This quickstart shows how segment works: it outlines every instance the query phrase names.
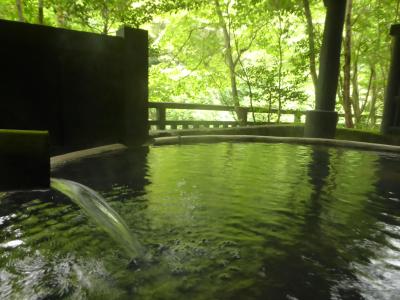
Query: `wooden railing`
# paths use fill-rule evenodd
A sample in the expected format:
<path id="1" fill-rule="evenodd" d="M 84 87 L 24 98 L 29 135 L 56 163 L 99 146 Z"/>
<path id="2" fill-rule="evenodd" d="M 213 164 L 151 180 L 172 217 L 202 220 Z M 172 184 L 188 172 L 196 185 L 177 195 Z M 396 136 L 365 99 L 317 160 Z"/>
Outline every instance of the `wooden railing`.
<path id="1" fill-rule="evenodd" d="M 254 111 L 254 113 L 269 114 L 278 114 L 278 109 L 269 109 L 261 107 L 241 107 L 238 109 L 232 106 L 219 105 L 197 104 L 164 102 L 149 102 L 148 107 L 156 110 L 156 120 L 149 120 L 149 125 L 155 127 L 160 130 L 164 130 L 168 126 L 172 129 L 178 129 L 178 125 L 183 129 L 204 127 L 208 128 L 231 127 L 251 125 L 261 125 L 270 124 L 273 122 L 257 122 L 249 121 L 248 114 Z M 223 121 L 219 120 L 215 121 L 191 120 L 167 120 L 167 115 L 166 113 L 167 109 L 178 110 L 195 110 L 216 111 L 235 112 L 240 115 L 241 122 L 237 121 Z M 281 110 L 281 115 L 293 115 L 293 123 L 302 123 L 301 117 L 306 114 L 306 111 L 292 110 Z M 376 116 L 376 119 L 381 119 L 383 116 Z M 339 117 L 344 117 L 344 114 L 339 114 Z"/>
<path id="2" fill-rule="evenodd" d="M 194 128 L 204 127 L 208 128 L 213 127 L 213 128 L 222 127 L 231 127 L 251 125 L 264 125 L 269 123 L 267 122 L 253 122 L 248 120 L 248 113 L 253 111 L 250 107 L 241 107 L 235 110 L 234 106 L 216 105 L 195 104 L 183 103 L 153 102 L 149 102 L 149 108 L 153 108 L 156 109 L 156 120 L 149 120 L 149 126 L 156 126 L 157 129 L 164 130 L 168 125 L 172 129 L 177 129 L 180 125 L 184 130 L 191 127 Z M 183 110 L 196 110 L 215 111 L 238 112 L 241 118 L 241 122 L 237 121 L 221 121 L 177 120 L 167 120 L 166 109 Z M 293 121 L 297 123 L 301 123 L 301 116 L 306 113 L 305 111 L 291 110 L 281 110 L 281 115 L 293 115 Z M 277 114 L 279 110 L 275 109 L 270 110 L 260 107 L 253 107 L 254 113 L 273 114 Z"/>

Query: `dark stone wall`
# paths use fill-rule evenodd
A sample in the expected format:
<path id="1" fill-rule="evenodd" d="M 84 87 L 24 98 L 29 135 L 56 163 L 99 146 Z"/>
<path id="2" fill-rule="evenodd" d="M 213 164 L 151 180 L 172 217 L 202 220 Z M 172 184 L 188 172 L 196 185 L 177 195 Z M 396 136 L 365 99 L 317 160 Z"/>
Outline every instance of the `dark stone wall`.
<path id="1" fill-rule="evenodd" d="M 114 37 L 1 20 L 0 21 L 0 129 L 49 130 L 52 154 L 111 143 L 120 142 L 128 144 L 140 144 L 146 140 L 148 132 L 147 118 L 148 84 L 148 40 L 146 31 L 123 27 L 118 36 Z"/>

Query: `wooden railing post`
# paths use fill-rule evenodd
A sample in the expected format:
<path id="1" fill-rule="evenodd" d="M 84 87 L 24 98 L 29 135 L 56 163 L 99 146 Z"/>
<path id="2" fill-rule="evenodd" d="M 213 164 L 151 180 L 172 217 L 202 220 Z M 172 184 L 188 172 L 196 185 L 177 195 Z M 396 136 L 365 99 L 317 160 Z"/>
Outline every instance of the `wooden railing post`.
<path id="1" fill-rule="evenodd" d="M 301 123 L 301 118 L 302 114 L 301 111 L 295 111 L 294 114 L 294 123 Z"/>
<path id="2" fill-rule="evenodd" d="M 161 130 L 165 130 L 166 114 L 166 109 L 163 107 L 157 107 L 156 110 L 157 120 L 158 122 L 157 129 Z"/>
<path id="3" fill-rule="evenodd" d="M 237 107 L 236 110 L 238 117 L 240 126 L 246 126 L 247 124 L 247 122 L 248 108 L 242 107 Z"/>

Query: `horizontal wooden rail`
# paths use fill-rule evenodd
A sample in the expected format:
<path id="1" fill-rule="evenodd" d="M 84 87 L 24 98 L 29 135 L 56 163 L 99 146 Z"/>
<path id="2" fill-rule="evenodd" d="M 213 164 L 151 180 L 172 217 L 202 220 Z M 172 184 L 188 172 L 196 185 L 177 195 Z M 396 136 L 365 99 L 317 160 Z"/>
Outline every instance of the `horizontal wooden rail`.
<path id="1" fill-rule="evenodd" d="M 184 129 L 191 127 L 195 128 L 204 127 L 233 127 L 241 125 L 262 125 L 269 124 L 266 122 L 248 122 L 248 113 L 253 111 L 256 113 L 266 113 L 277 114 L 279 109 L 269 109 L 262 107 L 240 107 L 236 109 L 234 106 L 218 105 L 185 103 L 161 102 L 149 102 L 147 107 L 156 109 L 156 120 L 149 120 L 149 126 L 154 125 L 158 129 L 165 130 L 167 125 L 173 129 L 177 129 L 179 125 Z M 210 121 L 188 120 L 166 120 L 166 109 L 183 110 L 194 110 L 217 111 L 222 111 L 235 112 L 239 114 L 241 118 L 241 122 L 237 121 Z M 293 121 L 296 123 L 301 123 L 301 117 L 306 114 L 306 111 L 292 110 L 280 110 L 281 115 L 293 115 Z M 344 117 L 344 114 L 339 114 L 339 117 Z M 376 116 L 376 118 L 381 118 L 381 116 Z"/>
<path id="2" fill-rule="evenodd" d="M 162 102 L 149 102 L 149 108 L 164 109 L 176 109 L 197 110 L 220 111 L 235 111 L 235 107 L 233 106 L 220 105 L 200 104 L 184 103 Z M 254 112 L 259 113 L 278 113 L 278 109 L 273 109 L 269 110 L 263 107 L 253 107 Z M 281 110 L 281 114 L 292 114 L 296 112 L 300 112 L 304 114 L 306 113 L 304 111 L 292 110 Z M 249 107 L 240 107 L 240 109 L 244 109 L 251 113 L 252 109 Z"/>
<path id="3" fill-rule="evenodd" d="M 162 122 L 162 123 L 158 120 L 150 120 L 148 125 L 154 125 L 158 127 L 159 128 L 160 124 L 164 124 L 162 125 L 166 126 L 170 125 L 171 129 L 177 129 L 179 125 L 180 126 L 184 129 L 188 129 L 190 125 L 194 128 L 198 128 L 202 127 L 211 128 L 209 127 L 217 128 L 224 127 L 222 128 L 235 127 L 240 125 L 237 121 L 214 121 L 192 120 L 170 120 Z M 264 125 L 269 124 L 266 122 L 247 122 L 247 125 Z"/>
<path id="4" fill-rule="evenodd" d="M 270 113 L 277 114 L 279 110 L 275 109 L 270 110 L 260 107 L 253 107 L 253 109 L 249 107 L 241 107 L 236 110 L 234 106 L 218 105 L 200 104 L 182 103 L 160 102 L 149 102 L 148 108 L 156 108 L 156 120 L 150 120 L 148 125 L 155 125 L 159 129 L 164 130 L 168 126 L 175 130 L 179 125 L 184 129 L 191 127 L 195 128 L 204 127 L 233 127 L 241 125 L 262 125 L 269 124 L 266 122 L 248 122 L 247 117 L 248 113 L 252 111 L 256 113 Z M 242 122 L 234 121 L 209 121 L 187 120 L 166 120 L 166 109 L 194 110 L 221 111 L 235 112 L 240 114 Z M 281 110 L 281 115 L 290 114 L 294 115 L 294 122 L 301 122 L 301 116 L 306 112 L 294 110 Z"/>

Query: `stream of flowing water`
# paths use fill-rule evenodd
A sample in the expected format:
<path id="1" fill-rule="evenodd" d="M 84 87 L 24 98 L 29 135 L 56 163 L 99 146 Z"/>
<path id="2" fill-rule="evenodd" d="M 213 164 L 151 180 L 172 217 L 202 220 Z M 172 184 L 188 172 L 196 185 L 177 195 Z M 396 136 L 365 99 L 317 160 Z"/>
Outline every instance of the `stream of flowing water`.
<path id="1" fill-rule="evenodd" d="M 144 251 L 141 245 L 135 237 L 133 236 L 125 222 L 119 214 L 109 206 L 109 205 L 101 195 L 89 188 L 83 185 L 73 181 L 62 179 L 51 178 L 51 187 L 61 193 L 68 197 L 76 204 L 101 228 L 105 231 L 124 249 L 126 253 L 132 260 L 143 256 Z"/>

